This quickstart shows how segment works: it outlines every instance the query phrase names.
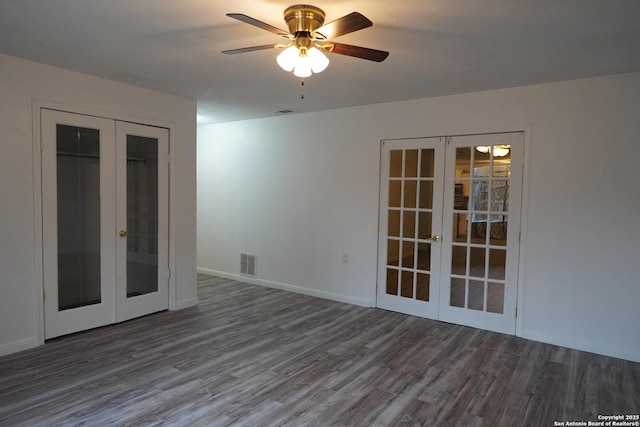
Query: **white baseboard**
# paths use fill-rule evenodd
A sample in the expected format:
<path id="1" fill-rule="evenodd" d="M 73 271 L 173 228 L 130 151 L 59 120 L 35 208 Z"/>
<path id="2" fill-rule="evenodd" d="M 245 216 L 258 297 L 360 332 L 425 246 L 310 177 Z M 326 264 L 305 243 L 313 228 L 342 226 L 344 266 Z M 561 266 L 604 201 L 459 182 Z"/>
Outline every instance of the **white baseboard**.
<path id="1" fill-rule="evenodd" d="M 519 337 L 531 340 L 574 349 L 636 362 L 640 362 L 640 349 L 607 345 L 602 343 L 572 338 L 564 336 L 552 335 L 530 330 L 523 326 L 517 333 Z M 198 272 L 229 279 L 303 294 L 366 307 L 373 307 L 371 301 L 364 299 L 349 297 L 343 295 L 331 293 L 290 285 L 269 281 L 203 268 L 198 268 Z"/>
<path id="2" fill-rule="evenodd" d="M 172 311 L 176 310 L 180 310 L 186 308 L 187 308 L 198 305 L 199 300 L 197 299 L 199 298 L 193 298 L 189 299 L 180 301 L 176 301 L 175 306 Z"/>
<path id="3" fill-rule="evenodd" d="M 2 356 L 33 348 L 34 348 L 40 345 L 39 340 L 35 337 L 25 339 L 5 344 L 0 345 L 0 356 Z"/>
<path id="4" fill-rule="evenodd" d="M 607 345 L 602 343 L 563 336 L 552 335 L 530 330 L 523 328 L 522 332 L 519 336 L 526 339 L 560 346 L 588 352 L 617 358 L 636 362 L 640 362 L 640 349 Z"/>
<path id="5" fill-rule="evenodd" d="M 346 303 L 364 307 L 373 307 L 372 301 L 362 298 L 357 298 L 335 293 L 316 290 L 299 286 L 266 280 L 235 274 L 198 267 L 197 270 L 200 273 L 207 274 L 229 279 L 266 287 L 317 297 L 334 301 Z"/>

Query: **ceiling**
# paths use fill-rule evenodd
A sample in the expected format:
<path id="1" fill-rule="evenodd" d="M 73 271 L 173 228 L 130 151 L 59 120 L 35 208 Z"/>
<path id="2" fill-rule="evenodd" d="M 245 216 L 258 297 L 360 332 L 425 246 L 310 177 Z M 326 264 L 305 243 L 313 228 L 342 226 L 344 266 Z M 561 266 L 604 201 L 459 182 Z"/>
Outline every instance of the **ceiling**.
<path id="1" fill-rule="evenodd" d="M 214 123 L 273 116 L 286 109 L 295 113 L 519 86 L 640 70 L 640 1 L 636 0 L 354 0 L 319 0 L 312 3 L 325 10 L 327 23 L 355 10 L 373 20 L 373 27 L 340 37 L 336 41 L 389 51 L 389 59 L 379 63 L 328 53 L 331 63 L 325 71 L 306 79 L 303 89 L 300 79 L 280 69 L 275 62 L 278 50 L 267 50 L 235 55 L 221 54 L 222 50 L 279 42 L 283 40 L 268 32 L 226 17 L 229 12 L 243 13 L 277 27 L 287 29 L 282 14 L 285 8 L 297 2 L 288 0 L 235 0 L 231 2 L 216 0 L 0 0 L 0 52 L 6 54 L 197 100 L 199 121 Z"/>

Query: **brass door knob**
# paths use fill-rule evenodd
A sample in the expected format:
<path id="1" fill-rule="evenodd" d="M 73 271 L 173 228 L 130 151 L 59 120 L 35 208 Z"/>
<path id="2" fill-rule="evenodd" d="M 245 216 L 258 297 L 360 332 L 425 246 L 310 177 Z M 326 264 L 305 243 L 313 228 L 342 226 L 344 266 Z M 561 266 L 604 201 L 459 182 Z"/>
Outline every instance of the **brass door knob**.
<path id="1" fill-rule="evenodd" d="M 124 230 L 120 230 L 119 232 L 119 236 L 121 237 L 125 237 L 127 236 L 127 232 Z"/>
<path id="2" fill-rule="evenodd" d="M 440 236 L 438 235 L 433 235 L 431 238 L 432 240 L 437 242 L 438 240 L 439 242 Z"/>

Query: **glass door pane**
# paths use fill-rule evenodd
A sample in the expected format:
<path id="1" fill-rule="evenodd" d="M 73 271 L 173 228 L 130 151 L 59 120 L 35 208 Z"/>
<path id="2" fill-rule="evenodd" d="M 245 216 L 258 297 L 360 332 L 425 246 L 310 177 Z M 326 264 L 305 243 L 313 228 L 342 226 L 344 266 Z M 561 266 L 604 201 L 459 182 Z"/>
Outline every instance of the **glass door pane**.
<path id="1" fill-rule="evenodd" d="M 380 249 L 381 269 L 379 273 L 378 306 L 425 317 L 435 317 L 437 313 L 437 303 L 431 304 L 437 294 L 437 277 L 438 271 L 431 268 L 438 265 L 440 251 L 435 237 L 441 218 L 441 176 L 435 173 L 442 170 L 444 148 L 442 138 L 427 138 L 414 140 L 388 141 L 383 142 L 383 186 L 381 190 L 381 244 Z"/>
<path id="2" fill-rule="evenodd" d="M 132 135 L 127 135 L 127 240 L 127 297 L 133 297 L 157 291 L 158 287 L 158 139 Z"/>
<path id="3" fill-rule="evenodd" d="M 61 311 L 88 305 L 101 303 L 100 222 L 100 131 L 96 129 L 57 124 L 56 131 L 57 185 L 58 281 L 58 309 Z"/>
<path id="4" fill-rule="evenodd" d="M 44 319 L 46 339 L 108 324 L 115 322 L 115 286 L 114 282 L 115 262 L 115 146 L 115 121 L 72 113 L 41 109 L 42 230 L 44 295 Z"/>
<path id="5" fill-rule="evenodd" d="M 169 141 L 168 129 L 130 123 L 118 122 L 116 126 L 116 185 L 118 197 L 117 209 L 118 239 L 116 247 L 117 269 L 117 320 L 122 321 L 159 311 L 168 308 L 168 284 L 169 278 L 168 255 L 168 219 Z"/>
<path id="6" fill-rule="evenodd" d="M 446 229 L 451 230 L 451 236 L 443 236 L 443 277 L 440 312 L 442 320 L 503 332 L 513 333 L 515 329 L 515 301 L 517 281 L 517 264 L 518 242 L 516 233 L 520 226 L 510 222 L 519 219 L 519 192 L 512 193 L 511 188 L 521 188 L 522 133 L 452 137 L 447 153 L 448 158 L 445 182 L 445 207 L 443 224 Z M 513 166 L 513 159 L 518 159 L 517 168 Z"/>

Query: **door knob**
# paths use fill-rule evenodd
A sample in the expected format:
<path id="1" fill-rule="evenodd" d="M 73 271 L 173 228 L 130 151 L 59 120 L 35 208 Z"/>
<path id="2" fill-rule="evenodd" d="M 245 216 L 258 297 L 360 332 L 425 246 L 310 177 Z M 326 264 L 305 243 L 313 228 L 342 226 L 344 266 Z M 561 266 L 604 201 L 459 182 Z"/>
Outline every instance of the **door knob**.
<path id="1" fill-rule="evenodd" d="M 119 236 L 121 237 L 125 237 L 127 236 L 127 232 L 124 230 L 120 230 L 119 232 Z"/>
<path id="2" fill-rule="evenodd" d="M 437 242 L 438 241 L 439 241 L 440 236 L 438 235 L 433 235 L 431 238 L 432 240 Z"/>

